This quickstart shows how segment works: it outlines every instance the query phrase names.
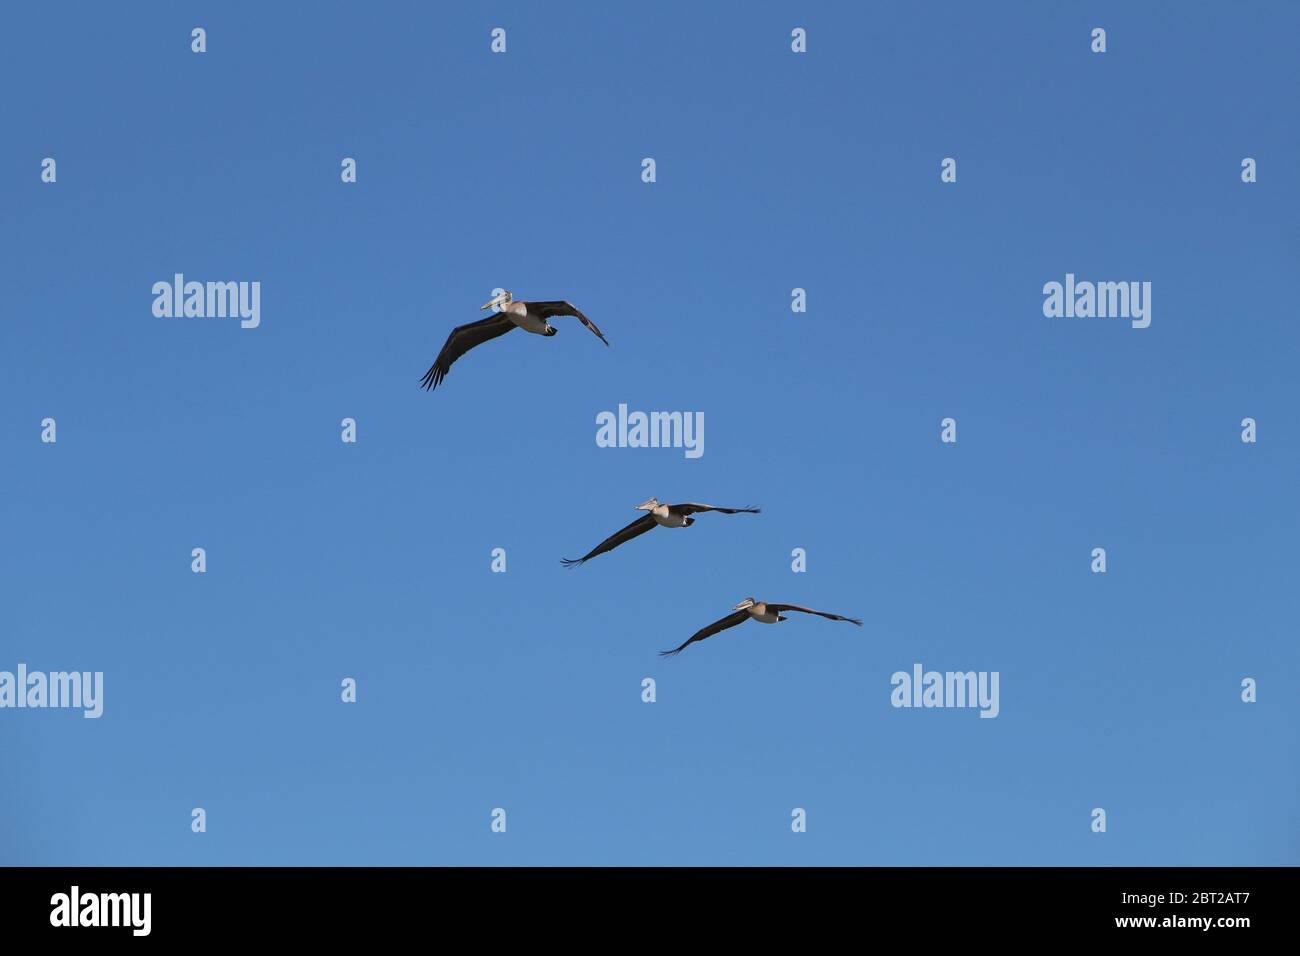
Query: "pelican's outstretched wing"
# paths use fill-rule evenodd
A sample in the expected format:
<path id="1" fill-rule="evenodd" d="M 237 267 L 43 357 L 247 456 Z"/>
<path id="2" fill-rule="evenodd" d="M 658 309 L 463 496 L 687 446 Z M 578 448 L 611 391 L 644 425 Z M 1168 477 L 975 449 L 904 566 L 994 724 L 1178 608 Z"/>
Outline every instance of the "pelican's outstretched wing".
<path id="1" fill-rule="evenodd" d="M 578 559 L 562 559 L 562 563 L 567 567 L 577 566 L 594 557 L 612 550 L 618 546 L 650 530 L 656 524 L 652 515 L 647 513 L 626 526 L 607 538 L 582 558 Z"/>
<path id="2" fill-rule="evenodd" d="M 839 615 L 827 612 L 823 612 L 800 606 L 793 605 L 766 603 L 767 610 L 779 613 L 783 611 L 794 611 L 816 615 L 832 620 L 850 622 L 862 627 L 863 622 L 858 619 Z"/>
<path id="3" fill-rule="evenodd" d="M 528 311 L 536 314 L 545 319 L 557 316 L 572 316 L 576 317 L 605 344 L 610 345 L 599 328 L 580 311 L 570 303 L 566 301 L 546 301 L 544 302 L 532 302 L 526 303 Z"/>
<path id="4" fill-rule="evenodd" d="M 695 633 L 692 637 L 676 648 L 660 652 L 660 657 L 671 657 L 681 652 L 685 647 L 694 642 L 701 641 L 722 631 L 740 624 L 749 618 L 748 610 L 739 610 L 722 619 L 711 624 Z"/>
<path id="5" fill-rule="evenodd" d="M 435 388 L 445 377 L 453 363 L 470 349 L 510 331 L 516 326 L 505 313 L 497 313 L 485 319 L 457 327 L 451 332 L 433 364 L 423 377 L 421 383 L 425 389 Z"/>
<path id="6" fill-rule="evenodd" d="M 674 514 L 689 515 L 696 513 L 714 511 L 726 514 L 750 513 L 754 514 L 761 513 L 761 509 L 752 507 L 740 508 L 727 508 L 698 503 L 683 503 L 669 506 L 669 511 Z"/>

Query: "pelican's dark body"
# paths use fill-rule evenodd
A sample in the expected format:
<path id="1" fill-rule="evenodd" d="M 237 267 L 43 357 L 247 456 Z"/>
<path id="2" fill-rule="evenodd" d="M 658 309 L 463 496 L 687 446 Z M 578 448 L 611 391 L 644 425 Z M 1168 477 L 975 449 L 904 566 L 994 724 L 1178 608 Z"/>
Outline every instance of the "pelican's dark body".
<path id="1" fill-rule="evenodd" d="M 693 525 L 696 519 L 690 516 L 697 513 L 713 511 L 725 514 L 760 513 L 759 508 L 725 508 L 692 502 L 677 504 L 664 504 L 653 498 L 637 506 L 637 510 L 647 511 L 645 515 L 611 535 L 580 559 L 561 559 L 566 567 L 578 566 L 594 557 L 612 550 L 622 544 L 656 527 L 681 528 Z"/>
<path id="2" fill-rule="evenodd" d="M 549 318 L 565 315 L 575 316 L 607 346 L 608 342 L 598 328 L 577 309 L 566 301 L 523 302 L 514 300 L 507 291 L 483 307 L 500 306 L 500 311 L 485 319 L 459 326 L 452 331 L 434 362 L 420 382 L 425 389 L 434 389 L 443 380 L 456 360 L 471 349 L 506 333 L 517 327 L 529 332 L 548 337 L 554 336 L 557 331 L 549 322 Z"/>

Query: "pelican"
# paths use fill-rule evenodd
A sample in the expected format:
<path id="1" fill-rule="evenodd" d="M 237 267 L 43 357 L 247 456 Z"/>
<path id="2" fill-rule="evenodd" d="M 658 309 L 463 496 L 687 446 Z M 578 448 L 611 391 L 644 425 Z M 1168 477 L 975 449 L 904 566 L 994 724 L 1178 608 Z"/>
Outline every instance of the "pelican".
<path id="1" fill-rule="evenodd" d="M 635 508 L 648 513 L 607 538 L 581 559 L 561 559 L 566 568 L 577 566 L 596 556 L 607 552 L 657 526 L 672 528 L 690 527 L 697 520 L 690 516 L 698 513 L 714 511 L 729 515 L 741 513 L 760 514 L 759 508 L 726 508 L 697 503 L 663 504 L 653 497 Z"/>
<path id="2" fill-rule="evenodd" d="M 575 316 L 608 347 L 608 342 L 598 328 L 580 311 L 567 301 L 526 302 L 513 299 L 512 292 L 505 291 L 480 307 L 485 310 L 495 307 L 500 310 L 488 318 L 454 328 L 421 383 L 426 390 L 434 389 L 444 378 L 455 361 L 469 350 L 518 327 L 532 333 L 549 337 L 555 335 L 557 331 L 547 320 L 557 316 Z"/>
<path id="3" fill-rule="evenodd" d="M 659 652 L 661 657 L 671 657 L 676 655 L 689 645 L 707 638 L 750 619 L 767 624 L 774 624 L 788 619 L 780 612 L 794 611 L 816 615 L 835 621 L 845 621 L 860 626 L 864 623 L 861 620 L 790 604 L 776 604 L 756 601 L 753 597 L 748 597 L 733 607 L 733 613 L 709 625 L 695 633 L 692 637 L 674 649 Z"/>

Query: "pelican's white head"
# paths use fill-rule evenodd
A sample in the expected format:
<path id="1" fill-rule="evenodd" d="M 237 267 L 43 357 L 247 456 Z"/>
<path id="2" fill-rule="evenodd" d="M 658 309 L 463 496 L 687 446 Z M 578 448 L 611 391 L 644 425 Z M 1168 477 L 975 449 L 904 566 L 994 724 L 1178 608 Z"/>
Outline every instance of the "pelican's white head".
<path id="1" fill-rule="evenodd" d="M 500 294 L 481 306 L 481 310 L 485 310 L 493 308 L 503 309 L 511 303 L 512 299 L 512 293 L 508 290 L 500 292 Z"/>
<path id="2" fill-rule="evenodd" d="M 652 511 L 660 504 L 657 498 L 652 497 L 638 506 L 637 505 L 635 510 L 641 510 Z"/>
<path id="3" fill-rule="evenodd" d="M 755 599 L 751 597 L 748 597 L 733 607 L 733 610 L 739 611 L 740 610 L 746 610 L 752 607 L 757 603 Z"/>

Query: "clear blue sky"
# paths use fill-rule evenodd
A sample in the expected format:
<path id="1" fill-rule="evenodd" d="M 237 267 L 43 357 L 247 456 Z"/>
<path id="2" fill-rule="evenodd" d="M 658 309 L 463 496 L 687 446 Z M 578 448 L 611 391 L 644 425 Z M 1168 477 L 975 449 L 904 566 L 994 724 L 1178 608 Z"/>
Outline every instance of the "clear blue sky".
<path id="1" fill-rule="evenodd" d="M 0 19 L 4 146 L 0 153 L 0 530 L 0 669 L 104 670 L 105 713 L 0 711 L 0 862 L 24 864 L 1297 864 L 1298 651 L 1297 184 L 1300 8 L 1291 3 L 935 4 L 534 4 L 352 6 L 9 4 Z M 468 355 L 432 395 L 417 384 L 446 336 L 501 285 L 523 298 L 570 298 L 604 329 L 608 350 L 569 318 L 549 340 L 517 332 Z M 262 326 L 152 316 L 150 286 L 175 274 L 262 283 Z M 1001 714 L 891 708 L 889 677 L 914 665 L 1001 673 Z M 1153 282 L 1153 324 L 1043 317 L 1041 288 L 1065 277 Z M 618 407 L 705 412 L 706 451 L 597 448 L 595 415 Z M 559 566 L 626 522 L 649 495 L 765 509 L 650 535 L 574 571 Z M 863 629 L 804 617 L 772 628 L 750 623 L 662 663 L 657 656 L 749 595 L 862 616 Z M 359 183 L 340 183 L 342 157 L 358 159 Z M 359 703 L 339 702 L 343 677 L 359 680 Z M 1108 29 L 1108 53 L 1089 52 L 1092 27 Z M 494 26 L 508 29 L 507 54 L 488 52 Z M 1108 573 L 1089 573 L 1092 548 L 1108 549 Z M 789 52 L 794 26 L 808 29 L 808 54 Z M 492 807 L 508 810 L 505 836 L 488 831 Z M 192 27 L 208 29 L 208 53 L 190 53 Z M 791 288 L 808 289 L 808 313 L 791 314 Z M 207 548 L 208 573 L 190 573 L 191 548 Z M 958 419 L 957 445 L 938 441 L 945 416 Z M 340 442 L 341 418 L 358 420 L 358 444 Z M 1259 421 L 1258 444 L 1239 441 L 1244 416 Z M 958 159 L 958 183 L 940 184 L 939 163 Z M 190 833 L 192 807 L 207 809 L 208 833 Z M 1259 703 L 1239 701 L 1245 676 L 1259 681 Z M 57 445 L 39 442 L 44 417 L 58 420 Z M 791 808 L 807 809 L 808 833 L 790 832 Z M 1108 833 L 1090 832 L 1091 808 L 1107 809 Z M 45 156 L 57 158 L 58 183 L 39 182 Z M 1258 159 L 1258 183 L 1239 180 L 1245 156 Z M 642 678 L 658 680 L 658 702 L 641 703 Z M 495 547 L 507 549 L 508 572 L 489 571 Z M 808 572 L 791 573 L 794 547 L 807 549 Z M 657 183 L 640 182 L 645 156 L 657 159 Z"/>

